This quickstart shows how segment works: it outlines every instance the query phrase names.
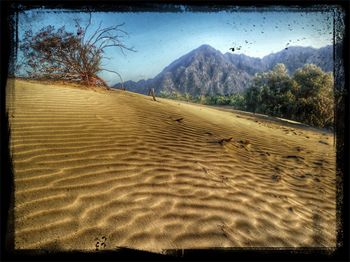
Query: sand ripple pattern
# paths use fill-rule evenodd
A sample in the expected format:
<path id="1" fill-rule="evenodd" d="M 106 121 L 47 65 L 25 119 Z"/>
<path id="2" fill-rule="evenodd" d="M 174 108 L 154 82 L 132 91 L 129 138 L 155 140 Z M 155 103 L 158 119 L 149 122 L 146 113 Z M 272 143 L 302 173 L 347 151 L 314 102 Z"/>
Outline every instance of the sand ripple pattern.
<path id="1" fill-rule="evenodd" d="M 7 93 L 11 130 L 11 150 L 13 157 L 15 184 L 15 246 L 19 249 L 99 250 L 112 249 L 121 246 L 154 251 L 165 249 L 226 247 L 294 247 L 335 246 L 336 234 L 335 169 L 335 152 L 332 135 L 300 128 L 283 127 L 251 118 L 210 108 L 160 99 L 157 103 L 148 97 L 121 91 L 96 91 L 26 82 L 17 80 L 14 89 Z"/>

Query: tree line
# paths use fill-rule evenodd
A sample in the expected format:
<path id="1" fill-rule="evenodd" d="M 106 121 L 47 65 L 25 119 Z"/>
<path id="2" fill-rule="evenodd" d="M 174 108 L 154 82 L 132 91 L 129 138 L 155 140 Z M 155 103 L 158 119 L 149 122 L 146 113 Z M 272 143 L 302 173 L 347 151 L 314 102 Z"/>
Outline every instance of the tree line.
<path id="1" fill-rule="evenodd" d="M 324 128 L 332 128 L 334 119 L 334 97 L 333 90 L 334 82 L 332 73 L 327 73 L 315 65 L 311 64 L 307 64 L 301 68 L 297 69 L 294 74 L 290 76 L 284 64 L 277 64 L 272 70 L 265 72 L 257 73 L 253 79 L 251 84 L 243 93 L 239 93 L 223 96 L 224 95 L 204 96 L 192 96 L 186 92 L 185 94 L 161 92 L 160 96 L 175 99 L 211 105 L 230 105 L 235 109 L 248 111 L 298 121 L 312 126 Z"/>

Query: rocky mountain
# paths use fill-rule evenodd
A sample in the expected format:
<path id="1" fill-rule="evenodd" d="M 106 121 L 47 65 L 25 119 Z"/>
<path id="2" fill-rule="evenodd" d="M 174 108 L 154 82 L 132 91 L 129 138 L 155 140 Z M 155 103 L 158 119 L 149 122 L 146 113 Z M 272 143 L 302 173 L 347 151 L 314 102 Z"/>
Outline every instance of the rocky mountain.
<path id="1" fill-rule="evenodd" d="M 251 75 L 243 70 L 239 69 L 227 59 L 222 53 L 208 45 L 203 45 L 198 48 L 179 58 L 169 65 L 159 74 L 154 78 L 147 81 L 143 80 L 136 82 L 128 81 L 123 84 L 128 90 L 140 93 L 146 93 L 150 87 L 153 87 L 158 95 L 161 91 L 169 93 L 174 92 L 185 93 L 189 93 L 193 95 L 199 95 L 230 94 L 236 92 L 242 91 L 251 79 Z M 114 87 L 119 87 L 122 85 L 118 84 Z"/>
<path id="2" fill-rule="evenodd" d="M 295 70 L 307 64 L 314 64 L 318 66 L 323 70 L 327 72 L 333 71 L 333 46 L 330 45 L 317 49 L 310 47 L 305 47 L 293 46 L 276 53 L 269 54 L 261 59 L 257 58 L 250 57 L 243 54 L 239 54 L 225 53 L 226 58 L 238 68 L 243 70 L 247 72 L 252 75 L 258 72 L 262 72 L 264 71 L 271 70 L 276 64 L 281 63 L 285 64 L 290 74 L 294 74 Z"/>
<path id="3" fill-rule="evenodd" d="M 328 46 L 318 49 L 313 48 L 309 47 L 301 47 L 293 46 L 295 47 L 290 47 L 286 50 L 281 51 L 275 54 L 271 54 L 264 57 L 262 61 L 267 67 L 269 69 L 273 68 L 277 63 L 281 63 L 285 64 L 290 74 L 294 73 L 297 69 L 307 64 L 314 64 L 318 66 L 323 70 L 327 72 L 329 71 L 333 71 L 333 46 Z"/>
<path id="4" fill-rule="evenodd" d="M 243 91 L 249 84 L 255 73 L 266 71 L 272 69 L 277 63 L 284 63 L 291 75 L 297 69 L 308 63 L 313 63 L 320 67 L 325 71 L 333 71 L 333 46 L 328 46 L 318 49 L 307 47 L 290 47 L 277 53 L 273 53 L 262 58 L 255 58 L 240 54 L 227 53 L 223 54 L 219 51 L 208 45 L 203 45 L 179 58 L 166 67 L 155 78 L 136 82 L 130 81 L 125 82 L 124 85 L 129 91 L 146 94 L 151 87 L 154 88 L 157 94 L 161 92 L 169 93 L 174 92 L 183 93 L 188 93 L 195 96 L 200 95 L 212 95 L 216 94 L 223 95 L 230 94 Z M 120 88 L 122 84 L 118 83 L 113 87 Z"/>

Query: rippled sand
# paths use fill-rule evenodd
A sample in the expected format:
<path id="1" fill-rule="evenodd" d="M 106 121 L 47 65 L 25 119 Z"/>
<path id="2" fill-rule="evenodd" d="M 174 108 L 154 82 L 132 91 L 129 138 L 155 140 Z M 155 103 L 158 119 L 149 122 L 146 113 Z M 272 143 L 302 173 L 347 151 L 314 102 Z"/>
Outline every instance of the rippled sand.
<path id="1" fill-rule="evenodd" d="M 178 249 L 224 247 L 332 247 L 336 246 L 335 153 L 332 134 L 305 128 L 264 121 L 255 117 L 206 107 L 161 99 L 156 103 L 149 97 L 122 91 L 96 91 L 49 84 L 41 84 L 15 80 L 15 87 L 9 89 L 7 98 L 11 128 L 11 151 L 13 155 L 15 194 L 15 249 L 90 250 L 114 249 L 120 246 L 159 252 L 164 249 Z"/>

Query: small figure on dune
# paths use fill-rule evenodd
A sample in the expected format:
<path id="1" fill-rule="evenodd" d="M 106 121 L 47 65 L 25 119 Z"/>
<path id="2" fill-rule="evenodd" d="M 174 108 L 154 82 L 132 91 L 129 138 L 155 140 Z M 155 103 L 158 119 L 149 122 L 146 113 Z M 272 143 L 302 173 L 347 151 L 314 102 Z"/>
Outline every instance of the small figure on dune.
<path id="1" fill-rule="evenodd" d="M 150 88 L 148 92 L 148 96 L 152 95 L 154 101 L 157 101 L 155 95 L 155 93 L 154 88 Z"/>

